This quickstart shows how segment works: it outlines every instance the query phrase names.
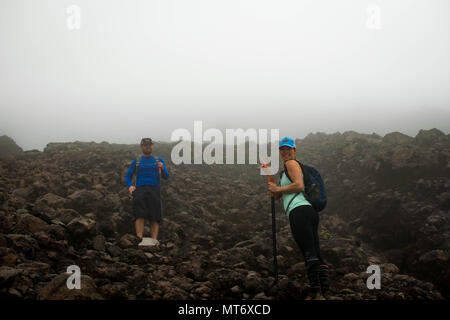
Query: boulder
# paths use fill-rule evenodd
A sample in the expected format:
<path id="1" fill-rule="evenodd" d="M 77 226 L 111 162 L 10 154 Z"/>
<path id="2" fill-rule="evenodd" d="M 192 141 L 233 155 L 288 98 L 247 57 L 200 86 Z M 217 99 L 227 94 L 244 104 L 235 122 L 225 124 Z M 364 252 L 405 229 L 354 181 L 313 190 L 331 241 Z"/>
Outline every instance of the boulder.
<path id="1" fill-rule="evenodd" d="M 6 266 L 1 266 L 0 269 L 0 287 L 4 287 L 6 288 L 10 286 L 13 282 L 16 277 L 17 276 L 24 272 L 23 271 L 22 269 L 18 269 Z"/>
<path id="2" fill-rule="evenodd" d="M 71 208 L 82 214 L 97 210 L 104 205 L 103 199 L 103 195 L 99 191 L 95 190 L 91 190 L 81 189 L 83 190 L 78 190 L 74 192 L 67 197 L 68 201 L 66 204 L 66 208 Z"/>
<path id="3" fill-rule="evenodd" d="M 49 227 L 47 223 L 43 220 L 30 214 L 26 213 L 22 214 L 19 214 L 18 217 L 16 226 L 16 230 L 18 233 L 29 234 L 33 234 L 41 231 L 46 232 L 48 232 Z"/>
<path id="4" fill-rule="evenodd" d="M 435 128 L 428 130 L 421 129 L 418 133 L 415 138 L 414 138 L 416 142 L 420 144 L 427 145 L 433 144 L 442 141 L 447 141 L 447 136 L 441 131 Z"/>
<path id="5" fill-rule="evenodd" d="M 56 211 L 56 213 L 55 217 L 56 217 L 62 222 L 67 225 L 68 224 L 74 219 L 82 216 L 76 211 L 72 209 L 68 209 L 64 208 L 65 209 L 60 209 Z"/>
<path id="6" fill-rule="evenodd" d="M 45 205 L 51 208 L 56 209 L 64 208 L 66 201 L 66 199 L 55 194 L 51 193 L 47 193 L 36 201 L 35 205 Z"/>
<path id="7" fill-rule="evenodd" d="M 67 230 L 69 238 L 73 244 L 78 244 L 82 244 L 80 243 L 86 244 L 86 239 L 90 237 L 96 233 L 95 222 L 94 220 L 83 217 L 79 217 L 72 220 L 67 226 Z"/>
<path id="8" fill-rule="evenodd" d="M 399 132 L 392 132 L 385 135 L 382 140 L 384 142 L 394 144 L 403 144 L 412 142 L 414 139 L 414 138 Z"/>
<path id="9" fill-rule="evenodd" d="M 260 276 L 257 272 L 253 271 L 250 271 L 247 275 L 244 281 L 243 285 L 246 292 L 259 292 L 263 291 L 264 288 L 264 284 Z"/>
<path id="10" fill-rule="evenodd" d="M 124 234 L 120 239 L 118 245 L 122 248 L 127 248 L 136 247 L 137 245 L 140 241 L 138 237 L 134 235 L 130 234 Z"/>
<path id="11" fill-rule="evenodd" d="M 93 238 L 92 246 L 95 250 L 100 251 L 105 251 L 105 237 L 102 235 L 98 235 Z"/>
<path id="12" fill-rule="evenodd" d="M 86 275 L 81 275 L 80 284 L 81 282 L 81 289 L 69 289 L 67 285 L 67 280 L 70 275 L 66 273 L 57 275 L 54 279 L 47 283 L 41 288 L 38 291 L 38 299 L 41 300 L 103 300 L 103 298 L 99 292 L 95 283 L 92 278 Z"/>

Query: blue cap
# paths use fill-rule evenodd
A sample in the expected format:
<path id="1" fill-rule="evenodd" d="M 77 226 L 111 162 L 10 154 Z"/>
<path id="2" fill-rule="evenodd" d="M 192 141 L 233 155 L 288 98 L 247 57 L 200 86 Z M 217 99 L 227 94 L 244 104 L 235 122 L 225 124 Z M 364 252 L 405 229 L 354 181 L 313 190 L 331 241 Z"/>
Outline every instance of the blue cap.
<path id="1" fill-rule="evenodd" d="M 279 147 L 280 148 L 284 146 L 287 146 L 291 148 L 296 148 L 294 140 L 288 137 L 284 137 L 284 138 L 280 140 Z"/>

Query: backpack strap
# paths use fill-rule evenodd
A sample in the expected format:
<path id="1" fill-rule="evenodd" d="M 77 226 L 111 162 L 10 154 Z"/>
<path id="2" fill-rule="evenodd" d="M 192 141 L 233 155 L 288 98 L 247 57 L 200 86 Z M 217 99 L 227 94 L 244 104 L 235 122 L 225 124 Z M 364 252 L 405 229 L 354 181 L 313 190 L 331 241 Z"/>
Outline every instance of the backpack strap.
<path id="1" fill-rule="evenodd" d="M 140 164 L 140 162 L 141 158 L 139 157 L 136 158 L 135 169 L 135 174 L 137 179 L 137 175 L 138 171 L 137 171 Z"/>
<path id="2" fill-rule="evenodd" d="M 308 180 L 309 178 L 307 172 L 304 168 L 302 164 L 299 160 L 295 159 L 295 160 L 299 165 L 302 171 L 303 176 L 304 180 Z M 292 181 L 290 178 L 289 173 L 288 175 L 288 171 L 285 166 L 284 168 L 284 172 L 283 170 L 282 173 L 285 172 L 287 177 Z"/>
<path id="3" fill-rule="evenodd" d="M 286 175 L 290 181 L 292 181 L 290 177 L 287 169 L 285 165 L 284 164 L 284 169 L 283 171 Z M 303 173 L 303 168 L 298 160 L 295 159 L 295 160 L 300 166 L 302 170 Z"/>
<path id="4" fill-rule="evenodd" d="M 300 192 L 296 194 L 294 194 L 296 195 L 292 197 L 288 204 L 286 208 L 286 210 L 288 210 L 290 205 L 294 199 L 294 198 L 298 196 L 301 192 Z"/>
<path id="5" fill-rule="evenodd" d="M 137 168 L 139 166 L 141 158 L 140 160 L 140 157 L 137 157 L 136 160 L 135 167 Z"/>
<path id="6" fill-rule="evenodd" d="M 303 177 L 305 188 L 307 187 L 305 186 L 309 184 L 309 176 L 307 171 L 299 160 L 295 159 L 295 160 L 299 165 L 302 171 Z M 288 179 L 292 181 L 285 166 L 285 170 L 282 172 L 285 172 Z"/>
<path id="7" fill-rule="evenodd" d="M 299 164 L 302 170 L 303 177 L 305 188 L 307 187 L 305 186 L 309 184 L 309 177 L 308 172 L 304 167 L 300 161 L 296 160 Z"/>

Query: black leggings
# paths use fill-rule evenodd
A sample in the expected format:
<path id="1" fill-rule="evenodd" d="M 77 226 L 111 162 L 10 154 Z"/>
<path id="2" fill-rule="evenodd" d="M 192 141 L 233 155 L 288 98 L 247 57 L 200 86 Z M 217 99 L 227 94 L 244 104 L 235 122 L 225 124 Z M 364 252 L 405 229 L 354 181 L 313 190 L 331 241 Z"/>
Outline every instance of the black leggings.
<path id="1" fill-rule="evenodd" d="M 301 250 L 305 260 L 305 264 L 307 268 L 312 264 L 326 265 L 320 253 L 318 230 L 319 219 L 319 215 L 312 206 L 306 205 L 295 207 L 289 214 L 289 220 L 292 233 L 295 240 Z"/>

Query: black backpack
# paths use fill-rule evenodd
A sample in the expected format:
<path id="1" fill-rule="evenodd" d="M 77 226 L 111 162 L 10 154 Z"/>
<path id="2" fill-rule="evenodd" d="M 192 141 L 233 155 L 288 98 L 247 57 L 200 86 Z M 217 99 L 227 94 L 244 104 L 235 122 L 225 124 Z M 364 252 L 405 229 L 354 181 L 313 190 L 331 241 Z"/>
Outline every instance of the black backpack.
<path id="1" fill-rule="evenodd" d="M 302 169 L 305 189 L 303 193 L 306 199 L 314 208 L 318 212 L 322 211 L 326 206 L 327 202 L 327 198 L 324 183 L 318 171 L 314 167 L 303 164 L 300 161 L 296 160 Z M 280 175 L 280 179 L 284 171 L 288 179 L 292 181 L 289 176 L 288 172 L 285 168 Z M 300 193 L 297 193 L 291 200 L 288 205 L 288 208 L 293 199 Z"/>

